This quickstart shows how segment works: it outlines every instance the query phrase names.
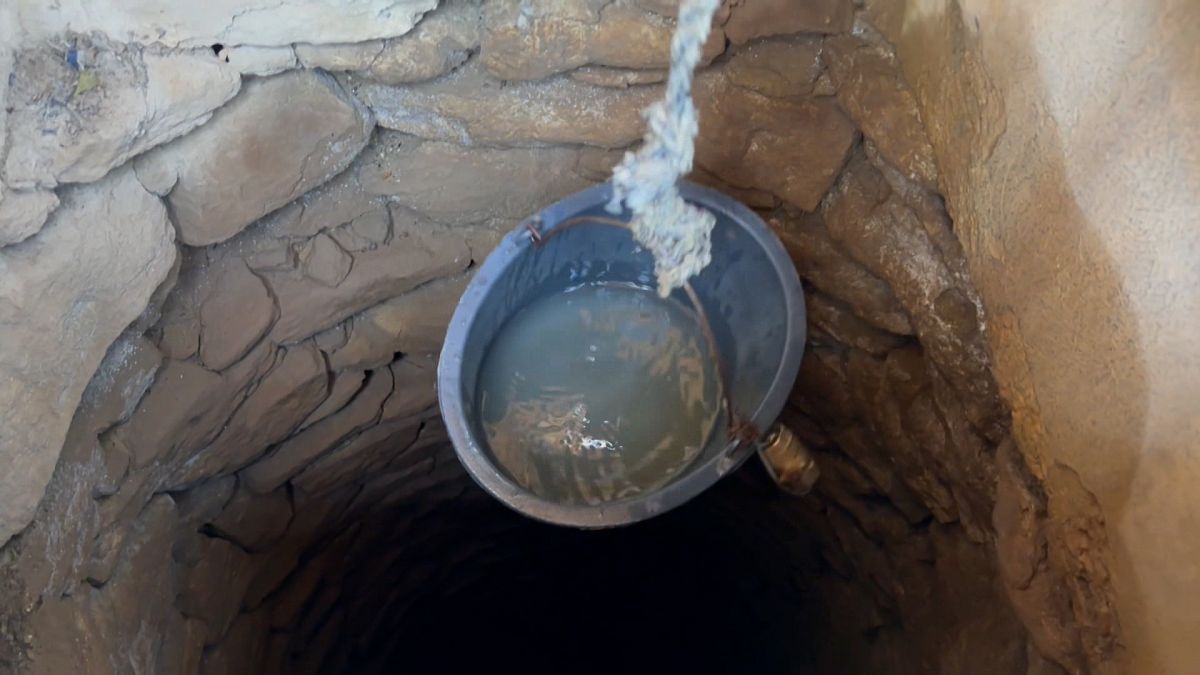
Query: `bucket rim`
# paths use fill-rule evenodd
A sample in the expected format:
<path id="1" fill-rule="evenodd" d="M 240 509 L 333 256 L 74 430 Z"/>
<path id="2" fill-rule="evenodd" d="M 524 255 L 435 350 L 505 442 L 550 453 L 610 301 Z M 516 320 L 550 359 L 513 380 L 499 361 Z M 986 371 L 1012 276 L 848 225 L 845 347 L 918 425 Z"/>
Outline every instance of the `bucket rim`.
<path id="1" fill-rule="evenodd" d="M 613 189 L 608 181 L 573 194 L 545 208 L 516 225 L 479 266 L 460 299 L 448 327 L 438 364 L 437 391 L 441 414 L 458 459 L 476 483 L 501 503 L 531 518 L 553 524 L 588 529 L 614 527 L 639 522 L 678 507 L 711 487 L 721 478 L 739 467 L 755 450 L 754 446 L 730 440 L 720 452 L 702 463 L 693 464 L 682 475 L 657 490 L 623 500 L 592 505 L 559 503 L 539 497 L 508 478 L 480 443 L 467 420 L 462 388 L 463 353 L 478 311 L 506 269 L 534 245 L 529 234 L 530 226 L 543 234 L 564 220 L 609 203 Z M 748 418 L 755 428 L 765 432 L 782 411 L 799 369 L 806 339 L 805 306 L 798 273 L 781 242 L 760 217 L 744 205 L 721 192 L 683 180 L 678 186 L 683 199 L 722 214 L 751 235 L 763 250 L 779 280 L 783 293 L 787 322 L 787 333 L 776 374 L 756 410 Z"/>

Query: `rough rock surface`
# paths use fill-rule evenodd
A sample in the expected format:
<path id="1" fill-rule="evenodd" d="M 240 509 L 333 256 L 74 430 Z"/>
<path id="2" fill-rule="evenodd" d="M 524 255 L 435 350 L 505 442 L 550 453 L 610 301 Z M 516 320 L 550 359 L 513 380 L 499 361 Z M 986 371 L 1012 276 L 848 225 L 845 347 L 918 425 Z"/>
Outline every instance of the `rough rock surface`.
<path id="1" fill-rule="evenodd" d="M 438 9 L 425 16 L 413 31 L 400 38 L 334 45 L 297 44 L 296 53 L 303 66 L 334 71 L 354 71 L 371 80 L 390 85 L 425 81 L 447 73 L 463 64 L 479 46 L 481 3 L 477 0 L 445 0 Z"/>
<path id="2" fill-rule="evenodd" d="M 19 242 L 33 235 L 42 227 L 50 213 L 59 203 L 58 197 L 52 192 L 44 190 L 21 190 L 5 189 L 0 185 L 0 247 Z"/>
<path id="3" fill-rule="evenodd" d="M 295 71 L 249 83 L 237 98 L 217 113 L 209 124 L 146 158 L 146 172 L 174 177 L 168 199 L 182 241 L 195 247 L 227 240 L 255 220 L 320 185 L 347 166 L 368 141 L 372 123 L 370 114 L 356 105 L 331 78 L 313 72 Z"/>
<path id="4" fill-rule="evenodd" d="M 174 556 L 187 564 L 186 573 L 180 583 L 175 603 L 183 617 L 198 619 L 205 625 L 204 642 L 209 645 L 219 642 L 238 615 L 240 608 L 240 599 L 251 580 L 253 568 L 251 558 L 236 545 L 220 538 L 197 536 L 187 542 L 188 547 L 178 546 Z"/>
<path id="5" fill-rule="evenodd" d="M 354 317 L 349 328 L 349 337 L 345 343 L 330 355 L 330 366 L 337 369 L 375 368 L 392 360 L 394 353 L 434 355 L 439 351 L 453 312 L 470 278 L 468 274 L 454 279 L 433 282 L 411 292 L 373 307 Z"/>
<path id="6" fill-rule="evenodd" d="M 299 253 L 300 268 L 305 277 L 332 289 L 337 286 L 349 275 L 354 259 L 328 234 L 321 234 L 312 238 Z"/>
<path id="7" fill-rule="evenodd" d="M 158 43 L 171 47 L 208 47 L 213 44 L 238 45 L 281 46 L 299 42 L 320 43 L 348 42 L 401 35 L 409 31 L 424 13 L 436 7 L 438 0 L 366 0 L 348 5 L 327 3 L 322 0 L 296 0 L 285 4 L 266 0 L 220 0 L 202 5 L 181 4 L 162 0 L 103 0 L 85 3 L 80 0 L 51 4 L 22 0 L 18 7 L 24 28 L 32 39 L 45 38 L 67 27 L 79 33 L 101 32 L 113 39 L 147 44 Z"/>
<path id="8" fill-rule="evenodd" d="M 337 287 L 331 287 L 297 272 L 270 272 L 263 274 L 280 308 L 280 318 L 269 334 L 274 342 L 285 344 L 303 339 L 332 326 L 351 315 L 381 301 L 409 290 L 432 279 L 462 271 L 469 262 L 469 252 L 464 242 L 451 236 L 441 236 L 425 227 L 398 232 L 388 246 L 356 254 L 350 272 Z"/>
<path id="9" fill-rule="evenodd" d="M 804 278 L 822 291 L 845 302 L 864 320 L 882 329 L 899 334 L 912 334 L 912 329 L 909 318 L 886 282 L 850 258 L 831 238 L 818 215 L 796 214 L 787 210 L 781 210 L 768 219 Z"/>
<path id="10" fill-rule="evenodd" d="M 475 60 L 451 74 L 435 81 L 407 87 L 389 87 L 367 81 L 350 80 L 351 87 L 375 113 L 380 126 L 431 139 L 451 141 L 463 145 L 531 145 L 561 143 L 580 143 L 605 147 L 624 147 L 642 136 L 641 111 L 659 95 L 653 87 L 616 90 L 589 86 L 562 76 L 545 81 L 504 84 L 488 75 Z"/>
<path id="11" fill-rule="evenodd" d="M 314 424 L 281 444 L 269 454 L 238 474 L 242 484 L 257 494 L 265 494 L 275 490 L 326 452 L 336 447 L 339 443 L 376 421 L 383 405 L 393 390 L 393 378 L 389 368 L 379 368 L 369 374 L 367 383 L 348 405 L 340 411 Z"/>
<path id="12" fill-rule="evenodd" d="M 805 97 L 815 73 L 816 57 L 812 41 L 794 40 L 756 47 L 730 58 L 723 66 L 703 73 L 696 82 L 702 129 L 696 147 L 697 166 L 734 187 L 765 189 L 807 210 L 814 209 L 837 175 L 857 135 L 852 123 L 831 100 Z M 630 144 L 642 135 L 641 110 L 658 95 L 658 87 L 639 87 L 617 90 L 586 85 L 561 76 L 538 82 L 523 82 L 503 86 L 471 64 L 445 78 L 411 88 L 386 87 L 364 82 L 351 85 L 374 111 L 381 125 L 417 136 L 469 146 L 476 144 L 537 145 L 552 143 L 579 143 L 613 149 Z M 783 77 L 760 64 L 768 57 L 804 65 L 802 73 Z M 746 78 L 746 86 L 733 78 Z"/>
<path id="13" fill-rule="evenodd" d="M 700 135 L 696 147 L 696 164 L 731 185 L 764 189 L 806 210 L 813 210 L 835 179 L 851 148 L 857 134 L 855 127 L 832 102 L 820 99 L 798 98 L 775 99 L 739 86 L 729 86 L 728 80 L 722 77 L 720 83 L 701 78 L 699 84 Z"/>
<path id="14" fill-rule="evenodd" d="M 825 216 L 830 234 L 862 265 L 889 282 L 899 301 L 914 320 L 914 328 L 933 361 L 965 399 L 967 416 L 975 426 L 993 439 L 1003 433 L 996 428 L 1000 404 L 980 329 L 979 309 L 969 288 L 963 287 L 946 263 L 919 218 L 903 199 L 892 191 L 881 174 L 861 156 L 853 161 L 826 203 Z"/>
<path id="15" fill-rule="evenodd" d="M 257 234 L 263 234 L 295 240 L 305 240 L 323 231 L 331 231 L 369 213 L 385 209 L 382 203 L 373 200 L 360 184 L 358 167 L 362 163 L 361 159 L 354 165 L 327 183 L 311 191 L 261 221 L 261 232 L 253 233 L 230 244 L 239 249 Z M 260 263 L 251 267 L 261 267 Z M 255 254 L 260 253 L 256 248 Z"/>
<path id="16" fill-rule="evenodd" d="M 1035 475 L 1049 483 L 1055 466 L 1071 466 L 1092 498 L 1072 505 L 1106 521 L 1111 550 L 1088 528 L 1071 537 L 1093 571 L 1117 567 L 1122 573 L 1084 575 L 1095 593 L 1087 602 L 1119 608 L 1123 648 L 1086 650 L 1089 669 L 1116 660 L 1129 672 L 1185 672 L 1200 660 L 1200 618 L 1182 598 L 1200 595 L 1200 540 L 1190 535 L 1196 519 L 1195 485 L 1200 471 L 1195 439 L 1200 437 L 1200 421 L 1191 402 L 1200 397 L 1200 364 L 1192 338 L 1200 327 L 1200 295 L 1175 290 L 1197 287 L 1200 235 L 1186 214 L 1197 209 L 1196 135 L 1185 131 L 1200 99 L 1187 75 L 1200 61 L 1187 42 L 1200 18 L 1200 7 L 1185 3 L 1168 20 L 1147 22 L 1140 31 L 1107 43 L 1121 49 L 1085 50 L 1070 35 L 1106 35 L 1125 26 L 1125 13 L 1110 5 L 1066 17 L 1040 5 L 1019 25 L 1005 23 L 1001 6 L 938 18 L 871 1 L 871 18 L 892 42 L 915 95 L 939 163 L 941 187 L 955 214 L 955 229 L 966 250 L 975 283 L 989 311 L 987 338 L 1004 395 L 1013 408 L 1014 434 Z M 1052 71 L 1060 74 L 1051 83 L 1032 74 Z M 1082 78 L 1084 73 L 1121 73 L 1120 77 Z M 1085 496 L 1072 490 L 1061 493 L 1068 502 Z M 1015 183 L 997 177 L 1020 176 Z"/>
<path id="17" fill-rule="evenodd" d="M 196 452 L 210 443 L 221 431 L 230 416 L 242 401 L 250 385 L 274 364 L 274 350 L 259 348 L 219 376 L 190 362 L 167 361 L 160 371 L 154 385 L 142 400 L 132 418 L 102 439 L 105 444 L 124 449 L 131 456 L 131 469 L 141 471 L 135 476 L 131 473 L 130 479 L 134 482 L 165 480 L 164 476 L 150 474 L 150 470 L 167 469 L 166 474 L 174 469 L 168 465 L 183 458 L 190 459 Z M 113 504 L 135 499 L 138 485 L 132 490 L 122 489 L 122 500 L 113 500 Z"/>
<path id="18" fill-rule="evenodd" d="M 669 65 L 669 48 L 674 22 L 654 12 L 648 12 L 630 2 L 599 3 L 587 0 L 563 0 L 533 5 L 517 0 L 500 0 L 487 3 L 484 14 L 484 34 L 480 57 L 485 67 L 495 76 L 504 80 L 528 80 L 539 79 L 586 65 L 636 69 L 663 69 Z M 714 28 L 702 54 L 702 64 L 710 62 L 724 51 L 725 35 L 718 25 Z"/>
<path id="19" fill-rule="evenodd" d="M 346 251 L 351 253 L 372 250 L 387 243 L 388 239 L 391 235 L 392 218 L 389 210 L 381 206 L 361 215 L 329 231 L 329 236 Z"/>
<path id="20" fill-rule="evenodd" d="M 865 136 L 873 141 L 881 154 L 910 178 L 918 181 L 927 187 L 937 189 L 937 172 L 932 149 L 920 118 L 915 98 L 899 74 L 893 59 L 878 46 L 851 36 L 838 36 L 825 41 L 825 55 L 839 102 L 862 129 Z"/>
<path id="21" fill-rule="evenodd" d="M 805 306 L 810 322 L 826 334 L 836 342 L 854 347 L 874 355 L 885 355 L 892 349 L 903 343 L 901 336 L 877 328 L 854 314 L 852 309 L 837 300 L 818 292 L 805 294 L 806 302 Z"/>
<path id="22" fill-rule="evenodd" d="M 208 369 L 216 371 L 224 370 L 245 355 L 270 328 L 276 318 L 277 309 L 264 283 L 239 260 L 227 259 L 223 264 L 207 268 L 207 294 L 199 301 L 199 353 L 201 361 Z M 238 321 L 230 321 L 235 316 Z"/>
<path id="23" fill-rule="evenodd" d="M 291 45 L 278 47 L 245 46 L 225 47 L 228 63 L 244 75 L 267 76 L 274 75 L 295 68 L 299 65 L 295 50 Z"/>
<path id="24" fill-rule="evenodd" d="M 435 221 L 457 224 L 474 223 L 496 218 L 516 221 L 592 183 L 576 173 L 579 153 L 575 148 L 468 148 L 449 142 L 426 141 L 402 134 L 383 133 L 370 151 L 359 175 L 360 184 L 367 193 L 385 196 Z M 403 221 L 402 214 L 393 221 Z"/>
<path id="25" fill-rule="evenodd" d="M 126 331 L 110 346 L 104 359 L 84 390 L 80 406 L 80 412 L 73 424 L 82 422 L 89 432 L 97 434 L 127 420 L 142 397 L 152 384 L 163 359 L 162 355 L 149 339 Z"/>
<path id="26" fill-rule="evenodd" d="M 74 43 L 78 68 L 70 65 L 59 50 L 47 46 L 19 51 L 7 100 L 14 110 L 8 117 L 8 131 L 11 140 L 3 170 L 5 184 L 14 188 L 52 188 L 59 183 L 91 182 L 138 154 L 182 135 L 206 121 L 213 111 L 235 95 L 240 87 L 240 73 L 208 55 L 197 53 L 157 54 L 132 46 L 84 38 Z"/>
<path id="27" fill-rule="evenodd" d="M 0 250 L 0 328 L 5 346 L 0 355 L 0 371 L 6 373 L 0 391 L 4 420 L 0 427 L 0 455 L 8 469 L 0 479 L 0 541 L 5 541 L 27 523 L 55 465 L 72 415 L 91 374 L 96 370 L 110 343 L 139 315 L 175 260 L 173 236 L 164 207 L 138 183 L 131 170 L 123 170 L 94 185 L 63 191 L 63 203 L 40 233 L 18 245 Z"/>
<path id="28" fill-rule="evenodd" d="M 837 33 L 849 31 L 853 20 L 854 7 L 851 0 L 734 0 L 731 4 L 731 15 L 725 26 L 725 31 L 730 41 L 735 44 L 742 44 L 761 37 L 799 33 Z"/>
<path id="29" fill-rule="evenodd" d="M 315 495 L 326 493 L 374 470 L 382 469 L 398 454 L 404 454 L 417 440 L 421 430 L 420 420 L 406 419 L 383 420 L 350 442 L 340 446 L 317 460 L 293 479 L 294 485 L 308 494 Z M 434 396 L 427 396 L 425 406 L 431 405 L 434 401 Z"/>
<path id="30" fill-rule="evenodd" d="M 154 329 L 157 346 L 165 357 L 177 360 L 187 360 L 198 353 L 201 329 L 198 308 L 201 291 L 211 287 L 211 280 L 207 272 L 206 255 L 182 249 L 179 256 L 180 267 L 173 289 L 164 302 L 158 322 Z"/>
<path id="31" fill-rule="evenodd" d="M 287 490 L 280 490 L 264 495 L 256 495 L 240 487 L 221 512 L 212 522 L 214 530 L 243 549 L 254 552 L 266 549 L 280 540 L 291 522 L 294 512 L 291 497 Z"/>
<path id="32" fill-rule="evenodd" d="M 667 78 L 667 71 L 662 69 L 658 70 L 642 70 L 615 68 L 600 66 L 585 66 L 570 72 L 570 78 L 588 84 L 607 87 L 624 88 L 635 85 L 654 84 L 665 82 Z"/>
<path id="33" fill-rule="evenodd" d="M 738 86 L 752 90 L 765 96 L 776 98 L 788 98 L 811 94 L 824 66 L 821 56 L 824 41 L 811 37 L 794 37 L 759 40 L 738 50 L 725 67 L 726 77 Z"/>
<path id="34" fill-rule="evenodd" d="M 92 664 L 109 662 L 109 645 L 116 643 L 128 645 L 121 659 L 135 670 L 150 672 L 187 666 L 170 658 L 178 642 L 184 640 L 189 632 L 181 615 L 174 611 L 174 585 L 181 572 L 167 553 L 174 539 L 178 516 L 174 501 L 165 494 L 154 499 L 130 526 L 128 550 L 102 591 L 85 585 L 75 603 L 57 602 L 54 611 L 38 613 L 37 638 L 34 648 L 40 672 L 88 672 Z M 158 640 L 138 639 L 148 621 L 165 629 L 164 635 Z"/>
<path id="35" fill-rule="evenodd" d="M 258 384 L 225 425 L 219 436 L 209 445 L 198 452 L 172 480 L 175 485 L 188 485 L 198 480 L 235 472 L 250 463 L 275 443 L 285 439 L 328 395 L 328 379 L 323 358 L 315 346 L 305 343 L 286 349 L 282 355 L 276 357 L 275 365 Z"/>
<path id="36" fill-rule="evenodd" d="M 297 430 L 301 430 L 317 422 L 342 409 L 361 389 L 366 377 L 366 372 L 354 370 L 346 370 L 338 364 L 333 363 L 330 358 L 330 366 L 334 371 L 328 397 L 301 423 Z"/>

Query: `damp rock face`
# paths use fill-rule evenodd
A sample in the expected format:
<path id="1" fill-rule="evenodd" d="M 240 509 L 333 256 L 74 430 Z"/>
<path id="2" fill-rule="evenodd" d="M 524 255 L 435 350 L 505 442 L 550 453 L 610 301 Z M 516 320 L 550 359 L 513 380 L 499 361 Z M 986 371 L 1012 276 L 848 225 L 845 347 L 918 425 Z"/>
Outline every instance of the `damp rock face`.
<path id="1" fill-rule="evenodd" d="M 939 187 L 941 179 L 917 104 L 893 53 L 848 0 L 730 0 L 721 7 L 695 84 L 701 124 L 692 179 L 728 192 L 758 211 L 783 242 L 805 285 L 810 343 L 784 418 L 820 465 L 821 477 L 808 497 L 784 496 L 750 467 L 651 532 L 580 539 L 515 518 L 475 487 L 457 463 L 436 406 L 436 361 L 454 307 L 479 265 L 504 234 L 537 209 L 602 180 L 644 133 L 643 108 L 661 94 L 676 3 L 651 0 L 353 2 L 339 7 L 309 0 L 188 6 L 142 1 L 21 8 L 29 49 L 1 57 L 0 168 L 0 588 L 0 670 L 33 673 L 193 673 L 418 672 L 440 638 L 429 627 L 452 615 L 493 618 L 468 599 L 519 587 L 547 607 L 577 584 L 561 570 L 587 569 L 603 580 L 597 597 L 623 598 L 630 582 L 595 564 L 595 541 L 643 547 L 659 582 L 685 566 L 688 581 L 729 589 L 727 613 L 762 623 L 756 654 L 817 672 L 898 672 L 1086 673 L 1108 669 L 1121 636 L 1108 570 L 1082 551 L 1105 551 L 1105 525 L 1090 494 L 1068 466 L 1046 472 L 1016 441 L 987 346 L 986 315 Z M 708 570 L 739 569 L 737 560 L 753 562 L 755 587 Z M 698 551 L 706 565 L 683 565 L 670 550 Z M 745 655 L 723 650 L 713 661 L 746 666 Z M 465 649 L 441 649 L 470 670 Z M 0 8 L 0 45 L 12 22 Z M 633 559 L 615 546 L 602 559 Z"/>

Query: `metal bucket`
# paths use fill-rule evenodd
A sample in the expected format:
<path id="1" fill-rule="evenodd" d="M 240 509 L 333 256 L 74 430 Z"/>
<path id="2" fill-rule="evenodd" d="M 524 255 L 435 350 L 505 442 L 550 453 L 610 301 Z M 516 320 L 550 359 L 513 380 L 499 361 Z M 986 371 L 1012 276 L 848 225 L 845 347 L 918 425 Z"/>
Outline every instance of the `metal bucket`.
<path id="1" fill-rule="evenodd" d="M 652 256 L 637 246 L 628 230 L 588 220 L 613 219 L 604 209 L 612 192 L 608 183 L 575 194 L 539 212 L 508 234 L 480 267 L 462 297 L 452 318 L 439 362 L 438 384 L 441 413 L 460 461 L 479 485 L 510 508 L 541 521 L 583 528 L 601 528 L 629 524 L 660 514 L 693 498 L 745 461 L 755 450 L 744 430 L 766 431 L 780 414 L 797 375 L 805 341 L 805 309 L 799 276 L 780 242 L 757 215 L 727 195 L 685 182 L 680 187 L 682 197 L 715 213 L 711 264 L 690 282 L 720 359 L 726 398 L 737 417 L 720 422 L 697 460 L 672 481 L 657 490 L 627 499 L 593 505 L 556 503 L 537 496 L 513 481 L 493 458 L 476 411 L 477 376 L 488 347 L 507 319 L 533 300 L 589 281 L 626 281 L 654 287 Z"/>

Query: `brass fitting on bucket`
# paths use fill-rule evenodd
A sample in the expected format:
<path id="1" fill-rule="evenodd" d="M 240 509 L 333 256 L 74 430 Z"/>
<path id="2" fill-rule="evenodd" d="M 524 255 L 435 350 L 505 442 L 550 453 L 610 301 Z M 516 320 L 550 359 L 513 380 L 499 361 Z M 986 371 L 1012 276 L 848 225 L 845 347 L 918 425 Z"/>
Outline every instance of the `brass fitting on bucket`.
<path id="1" fill-rule="evenodd" d="M 802 496 L 809 493 L 820 474 L 819 468 L 812 453 L 788 427 L 778 424 L 758 443 L 758 453 L 768 473 L 781 489 L 796 496 Z"/>

